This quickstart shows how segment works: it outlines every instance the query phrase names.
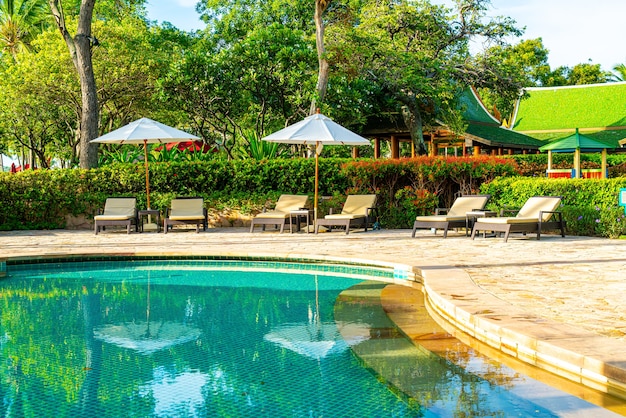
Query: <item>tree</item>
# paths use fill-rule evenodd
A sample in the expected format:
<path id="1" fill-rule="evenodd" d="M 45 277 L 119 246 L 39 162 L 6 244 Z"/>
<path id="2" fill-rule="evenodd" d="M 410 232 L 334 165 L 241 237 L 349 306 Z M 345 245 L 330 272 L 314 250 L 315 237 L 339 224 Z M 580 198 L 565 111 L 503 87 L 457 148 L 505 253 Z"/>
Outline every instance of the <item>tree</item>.
<path id="1" fill-rule="evenodd" d="M 530 40 L 524 40 L 515 45 L 498 45 L 488 49 L 484 54 L 479 54 L 477 58 L 491 61 L 490 67 L 499 67 L 502 76 L 504 75 L 524 87 L 540 86 L 547 80 L 550 73 L 550 67 L 548 63 L 548 51 L 543 45 L 541 38 Z M 481 88 L 478 93 L 488 109 L 499 119 L 503 116 L 510 119 L 518 94 L 501 94 L 488 88 Z"/>
<path id="2" fill-rule="evenodd" d="M 610 81 L 626 81 L 626 64 L 622 63 L 615 65 L 613 68 L 614 73 L 609 75 Z"/>
<path id="3" fill-rule="evenodd" d="M 42 29 L 49 23 L 49 14 L 47 13 L 45 0 L 0 0 L 0 45 L 3 53 L 7 53 L 15 59 L 17 59 L 17 54 L 30 48 L 30 44 L 36 34 L 40 33 Z"/>
<path id="4" fill-rule="evenodd" d="M 601 70 L 600 64 L 580 63 L 571 68 L 566 66 L 561 66 L 547 74 L 542 82 L 542 85 L 547 87 L 554 86 L 577 85 L 604 83 L 610 80 L 612 74 Z"/>
<path id="5" fill-rule="evenodd" d="M 49 0 L 50 7 L 57 26 L 68 48 L 73 63 L 78 75 L 81 91 L 81 106 L 79 131 L 80 153 L 80 168 L 92 168 L 97 166 L 97 144 L 92 144 L 90 141 L 98 136 L 98 99 L 92 59 L 92 47 L 98 45 L 98 40 L 91 34 L 91 24 L 95 2 L 97 0 L 82 0 L 79 13 L 76 34 L 72 37 L 69 30 L 60 0 Z"/>
<path id="6" fill-rule="evenodd" d="M 199 44 L 174 66 L 162 84 L 166 100 L 188 114 L 196 129 L 208 143 L 215 143 L 225 150 L 232 159 L 238 137 L 245 140 L 251 135 L 241 135 L 246 130 L 251 129 L 257 137 L 263 137 L 268 127 L 275 128 L 288 122 L 293 118 L 307 114 L 309 99 L 307 92 L 311 91 L 313 84 L 311 68 L 314 61 L 314 54 L 301 31 L 277 24 L 261 26 L 252 31 L 243 39 L 233 42 L 226 48 L 221 47 L 218 35 Z"/>
<path id="7" fill-rule="evenodd" d="M 0 68 L 0 102 L 8 105 L 0 105 L 0 138 L 6 141 L 18 142 L 17 149 L 25 146 L 37 154 L 45 152 L 46 160 L 53 158 L 65 166 L 76 166 L 79 162 L 79 125 L 82 106 L 80 86 L 66 45 L 53 27 L 38 36 L 32 43 L 32 52 L 21 55 L 19 62 L 8 62 Z M 148 27 L 144 20 L 136 17 L 119 17 L 114 21 L 95 21 L 93 27 L 103 47 L 94 49 L 94 72 L 99 91 L 99 135 L 107 132 L 141 116 L 148 115 L 159 115 L 161 120 L 170 123 L 172 119 L 168 104 L 159 101 L 157 82 L 168 71 L 170 60 L 181 54 L 189 41 L 186 35 L 170 29 Z M 28 145 L 28 137 L 39 138 L 39 130 L 45 123 L 55 127 L 54 131 L 49 129 L 44 148 L 40 147 L 41 141 L 34 141 L 32 146 L 42 149 L 36 151 Z"/>
<path id="8" fill-rule="evenodd" d="M 324 43 L 324 34 L 325 28 L 323 19 L 323 15 L 330 3 L 330 0 L 315 0 L 315 9 L 314 18 L 316 30 L 316 45 L 318 60 L 318 78 L 316 88 L 317 100 L 323 102 L 325 97 L 328 84 L 329 70 L 329 64 L 326 58 L 326 51 Z M 314 114 L 316 111 L 316 99 L 314 96 L 311 101 L 310 114 Z"/>
<path id="9" fill-rule="evenodd" d="M 582 64 L 577 64 L 569 71 L 568 78 L 568 85 L 577 85 L 590 84 L 603 83 L 608 82 L 609 74 L 603 71 L 600 64 L 580 63 Z"/>
<path id="10" fill-rule="evenodd" d="M 517 91 L 520 87 L 515 81 L 500 76 L 499 68 L 494 66 L 491 60 L 471 60 L 468 48 L 469 39 L 480 35 L 493 42 L 502 42 L 503 37 L 518 33 L 510 19 L 497 19 L 481 23 L 487 2 L 482 0 L 463 0 L 458 2 L 458 13 L 455 18 L 444 7 L 432 5 L 425 1 L 379 1 L 367 3 L 355 16 L 353 24 L 345 27 L 346 32 L 337 37 L 332 47 L 336 58 L 341 53 L 344 61 L 339 65 L 376 85 L 386 97 L 387 112 L 400 112 L 411 134 L 416 150 L 422 154 L 426 151 L 423 136 L 424 126 L 435 123 L 436 119 L 460 120 L 450 115 L 456 112 L 457 96 L 468 84 L 480 87 L 491 87 L 499 91 Z M 352 45 L 350 53 L 341 52 L 344 45 Z"/>

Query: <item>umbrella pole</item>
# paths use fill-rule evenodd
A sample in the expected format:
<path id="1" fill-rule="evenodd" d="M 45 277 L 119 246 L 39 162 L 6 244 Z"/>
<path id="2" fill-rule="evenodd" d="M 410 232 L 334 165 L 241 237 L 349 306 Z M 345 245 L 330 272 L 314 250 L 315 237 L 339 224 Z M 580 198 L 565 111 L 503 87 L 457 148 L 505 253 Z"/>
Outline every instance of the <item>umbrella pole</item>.
<path id="1" fill-rule="evenodd" d="M 145 176 L 146 181 L 147 203 L 147 209 L 151 209 L 150 199 L 149 180 L 148 158 L 147 145 L 147 139 L 144 139 L 144 154 Z"/>
<path id="2" fill-rule="evenodd" d="M 319 156 L 318 158 L 317 148 L 315 151 L 315 173 L 314 196 L 314 225 L 317 225 L 318 211 L 318 199 L 319 179 L 319 168 L 318 164 Z"/>

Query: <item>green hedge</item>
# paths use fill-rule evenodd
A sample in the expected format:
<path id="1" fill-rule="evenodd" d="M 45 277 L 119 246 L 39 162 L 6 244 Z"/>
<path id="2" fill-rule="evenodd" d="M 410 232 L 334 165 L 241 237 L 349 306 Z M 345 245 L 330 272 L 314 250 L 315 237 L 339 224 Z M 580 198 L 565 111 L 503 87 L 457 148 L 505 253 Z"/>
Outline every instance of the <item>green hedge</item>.
<path id="1" fill-rule="evenodd" d="M 320 196 L 334 196 L 320 207 L 322 216 L 330 207 L 339 208 L 347 193 L 378 193 L 381 210 L 380 222 L 387 228 L 408 228 L 417 214 L 430 213 L 438 206 L 448 206 L 457 192 L 470 193 L 479 189 L 481 183 L 502 175 L 512 175 L 515 171 L 514 163 L 492 158 L 477 159 L 467 158 L 425 158 L 386 160 L 324 158 L 319 160 Z M 28 171 L 16 174 L 0 173 L 0 230 L 65 228 L 65 214 L 93 216 L 109 196 L 137 196 L 139 207 L 146 207 L 145 172 L 143 164 L 114 164 L 91 170 L 72 169 Z M 188 162 L 155 162 L 150 164 L 151 207 L 161 209 L 166 208 L 175 196 L 202 196 L 206 201 L 208 207 L 218 209 L 235 209 L 245 213 L 254 213 L 260 210 L 267 201 L 274 202 L 281 193 L 314 194 L 314 159 L 275 159 L 259 162 L 255 160 Z"/>
<path id="2" fill-rule="evenodd" d="M 494 210 L 499 210 L 503 208 L 520 208 L 529 197 L 539 195 L 554 195 L 563 197 L 561 210 L 566 221 L 566 233 L 573 235 L 600 236 L 615 238 L 626 233 L 626 220 L 624 208 L 618 206 L 619 189 L 626 188 L 626 177 L 611 179 L 542 179 L 522 177 L 513 178 L 500 178 L 481 186 L 481 192 L 492 195 L 488 207 Z"/>
<path id="3" fill-rule="evenodd" d="M 547 154 L 516 154 L 511 156 L 504 156 L 503 158 L 511 159 L 515 161 L 521 175 L 531 177 L 545 177 L 547 168 L 548 158 Z M 610 178 L 626 176 L 626 153 L 621 153 L 617 154 L 607 154 L 607 164 Z M 573 168 L 573 153 L 552 153 L 552 167 L 555 169 L 568 169 Z M 586 169 L 601 168 L 601 153 L 583 153 L 581 156 L 581 168 Z"/>
<path id="4" fill-rule="evenodd" d="M 412 159 L 388 160 L 324 158 L 320 160 L 320 196 L 333 196 L 320 204 L 320 213 L 322 217 L 331 207 L 339 210 L 347 193 L 374 193 L 378 194 L 379 221 L 383 228 L 410 228 L 416 215 L 433 213 L 436 207 L 449 207 L 456 195 L 482 192 L 492 194 L 489 208 L 498 210 L 506 206 L 520 207 L 528 197 L 535 195 L 563 195 L 563 210 L 567 223 L 567 233 L 577 235 L 597 235 L 615 237 L 624 233 L 624 210 L 616 205 L 619 188 L 626 188 L 626 177 L 604 180 L 584 179 L 554 179 L 519 177 L 517 163 L 511 158 L 420 157 Z M 109 196 L 137 196 L 139 207 L 146 207 L 145 173 L 143 164 L 116 164 L 91 170 L 69 169 L 28 171 L 14 174 L 0 172 L 0 230 L 65 228 L 67 215 L 92 217 Z M 312 195 L 314 186 L 314 159 L 277 159 L 266 161 L 246 160 L 242 161 L 166 162 L 150 164 L 151 207 L 164 210 L 175 196 L 202 196 L 208 208 L 218 211 L 236 210 L 244 214 L 255 214 L 267 203 L 272 203 L 283 193 Z"/>

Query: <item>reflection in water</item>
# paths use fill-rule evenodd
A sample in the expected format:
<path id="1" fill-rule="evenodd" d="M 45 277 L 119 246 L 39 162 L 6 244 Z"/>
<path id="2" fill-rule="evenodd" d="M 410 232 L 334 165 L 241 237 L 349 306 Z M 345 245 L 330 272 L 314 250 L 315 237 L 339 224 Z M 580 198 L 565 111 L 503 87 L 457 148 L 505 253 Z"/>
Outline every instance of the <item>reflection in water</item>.
<path id="1" fill-rule="evenodd" d="M 99 340 L 125 348 L 131 349 L 142 354 L 150 354 L 170 347 L 188 342 L 197 340 L 201 333 L 200 329 L 180 323 L 169 321 L 140 322 L 142 321 L 119 324 L 111 324 L 98 327 L 94 329 L 94 336 Z"/>
<path id="2" fill-rule="evenodd" d="M 486 375 L 470 372 L 402 338 L 375 301 L 384 285 L 365 283 L 359 287 L 360 296 L 352 298 L 350 291 L 359 282 L 353 279 L 306 274 L 220 269 L 209 262 L 70 263 L 56 268 L 41 265 L 29 273 L 12 273 L 0 285 L 0 362 L 0 414 L 9 417 L 53 416 L 57 417 L 182 416 L 266 416 L 271 417 L 350 416 L 405 417 L 418 416 L 511 416 L 511 412 L 546 417 L 556 414 L 511 389 L 528 384 L 529 379 L 516 375 L 499 386 Z M 378 377 L 362 366 L 362 361 L 381 373 Z M 500 373 L 501 365 L 491 364 L 494 373 Z M 351 345 L 360 358 L 356 358 L 347 346 Z"/>
<path id="3" fill-rule="evenodd" d="M 158 366 L 153 371 L 153 380 L 140 387 L 138 392 L 140 397 L 153 397 L 155 401 L 154 414 L 158 416 L 199 416 L 204 403 L 203 389 L 211 380 L 207 374 L 196 371 L 188 370 L 176 373 L 173 373 L 162 366 Z"/>

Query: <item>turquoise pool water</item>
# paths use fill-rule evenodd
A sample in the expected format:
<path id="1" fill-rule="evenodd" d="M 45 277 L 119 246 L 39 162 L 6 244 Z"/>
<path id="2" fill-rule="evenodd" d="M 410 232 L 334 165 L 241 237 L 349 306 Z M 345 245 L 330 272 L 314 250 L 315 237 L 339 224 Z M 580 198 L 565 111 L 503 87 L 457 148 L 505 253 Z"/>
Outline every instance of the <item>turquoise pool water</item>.
<path id="1" fill-rule="evenodd" d="M 412 373 L 419 397 L 410 396 L 365 365 L 371 364 L 354 355 L 350 347 L 381 344 L 377 354 L 382 358 L 392 349 L 383 347 L 398 335 L 380 314 L 371 313 L 357 297 L 345 303 L 338 302 L 346 290 L 360 288 L 372 293 L 384 285 L 364 280 L 367 269 L 360 270 L 358 279 L 349 275 L 350 267 L 270 263 L 155 260 L 151 261 L 89 262 L 9 266 L 7 278 L 0 281 L 0 412 L 3 416 L 160 417 L 408 417 L 431 416 L 577 416 L 577 410 L 602 416 L 606 411 L 546 387 L 524 376 L 477 356 L 467 359 L 467 368 L 425 353 L 384 363 L 391 373 Z M 484 376 L 490 368 L 505 378 L 500 386 Z M 335 321 L 355 306 L 360 308 L 354 320 Z M 552 403 L 543 401 L 536 391 L 560 398 Z M 372 268 L 372 274 L 380 277 L 389 274 Z"/>

